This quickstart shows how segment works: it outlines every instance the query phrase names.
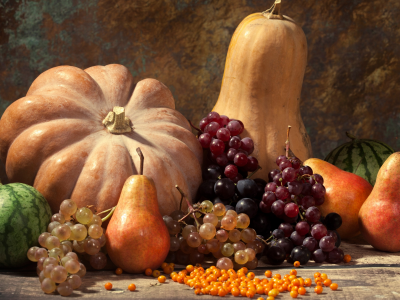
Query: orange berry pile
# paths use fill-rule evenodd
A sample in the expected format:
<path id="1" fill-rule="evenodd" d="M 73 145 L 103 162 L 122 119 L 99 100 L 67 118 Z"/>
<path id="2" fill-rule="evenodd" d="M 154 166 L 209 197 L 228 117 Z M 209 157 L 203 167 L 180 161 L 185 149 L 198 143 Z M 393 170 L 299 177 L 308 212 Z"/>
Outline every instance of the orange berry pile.
<path id="1" fill-rule="evenodd" d="M 297 277 L 297 271 L 293 269 L 290 273 L 283 276 L 275 273 L 272 277 L 272 273 L 269 269 L 265 273 L 266 278 L 261 279 L 256 277 L 253 272 L 249 272 L 245 266 L 237 271 L 231 269 L 227 270 L 219 269 L 215 266 L 205 269 L 199 265 L 195 266 L 189 265 L 185 269 L 179 272 L 173 272 L 169 275 L 173 281 L 181 284 L 185 284 L 193 288 L 196 295 L 202 295 L 225 296 L 230 294 L 236 297 L 240 296 L 244 297 L 253 298 L 256 294 L 268 296 L 267 300 L 273 299 L 283 292 L 289 292 L 292 298 L 296 298 L 300 295 L 305 295 L 307 292 L 306 287 L 311 287 L 312 283 L 312 278 Z M 328 286 L 333 290 L 337 289 L 338 285 L 330 280 L 326 274 L 317 272 L 314 276 L 316 286 L 314 289 L 315 293 L 320 294 L 323 290 L 323 285 Z"/>

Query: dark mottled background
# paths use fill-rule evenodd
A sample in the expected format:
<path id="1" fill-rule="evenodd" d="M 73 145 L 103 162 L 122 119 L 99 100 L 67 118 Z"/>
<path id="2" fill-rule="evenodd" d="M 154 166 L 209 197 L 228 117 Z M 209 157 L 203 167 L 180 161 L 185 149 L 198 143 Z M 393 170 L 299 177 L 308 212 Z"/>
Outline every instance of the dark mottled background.
<path id="1" fill-rule="evenodd" d="M 168 86 L 174 94 L 177 110 L 196 123 L 212 109 L 218 97 L 228 45 L 235 29 L 242 19 L 251 13 L 263 11 L 272 5 L 273 0 L 173 0 L 169 1 L 151 0 L 35 0 L 0 0 L 0 116 L 10 103 L 25 95 L 31 83 L 42 72 L 52 67 L 65 64 L 85 68 L 95 65 L 118 63 L 127 66 L 137 80 L 149 77 L 156 78 Z M 399 135 L 400 131 L 400 43 L 400 0 L 283 0 L 283 13 L 293 18 L 302 26 L 308 40 L 308 62 L 302 91 L 301 111 L 306 128 L 311 138 L 314 156 L 324 158 L 329 151 L 347 140 L 344 131 L 349 131 L 359 137 L 376 139 L 385 142 L 398 151 L 400 147 Z"/>

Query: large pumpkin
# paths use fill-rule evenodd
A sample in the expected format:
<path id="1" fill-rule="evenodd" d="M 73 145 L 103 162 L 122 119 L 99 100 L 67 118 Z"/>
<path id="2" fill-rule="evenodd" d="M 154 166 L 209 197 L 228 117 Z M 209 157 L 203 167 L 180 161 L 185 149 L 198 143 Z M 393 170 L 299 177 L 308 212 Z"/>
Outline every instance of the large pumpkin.
<path id="1" fill-rule="evenodd" d="M 272 8 L 267 11 L 250 15 L 241 22 L 234 33 L 229 46 L 219 98 L 213 110 L 230 118 L 239 119 L 244 123 L 245 129 L 241 135 L 251 137 L 255 145 L 253 156 L 257 158 L 262 169 L 256 176 L 268 180 L 268 172 L 278 167 L 275 163 L 277 157 L 285 153 L 284 149 L 288 125 L 291 125 L 290 142 L 290 148 L 303 162 L 312 155 L 310 139 L 305 129 L 301 116 L 299 104 L 302 84 L 307 60 L 307 42 L 303 31 L 291 18 L 282 15 L 280 11 L 281 1 L 277 0 Z"/>
<path id="2" fill-rule="evenodd" d="M 42 74 L 33 82 L 26 96 L 12 103 L 4 113 L 0 121 L 0 141 L 1 159 L 5 163 L 7 176 L 11 182 L 20 182 L 32 185 L 47 199 L 53 212 L 57 212 L 62 201 L 69 198 L 75 201 L 79 207 L 92 204 L 100 211 L 116 206 L 125 180 L 131 175 L 139 173 L 140 161 L 135 149 L 140 147 L 146 160 L 144 167 L 144 175 L 152 178 L 156 185 L 160 211 L 163 216 L 179 208 L 180 194 L 174 185 L 179 185 L 190 199 L 194 196 L 201 182 L 202 149 L 197 140 L 190 130 L 189 122 L 176 110 L 173 97 L 169 89 L 162 83 L 154 79 L 144 79 L 136 84 L 125 66 L 113 65 L 91 67 L 85 70 L 69 66 L 62 66 L 50 69 Z"/>

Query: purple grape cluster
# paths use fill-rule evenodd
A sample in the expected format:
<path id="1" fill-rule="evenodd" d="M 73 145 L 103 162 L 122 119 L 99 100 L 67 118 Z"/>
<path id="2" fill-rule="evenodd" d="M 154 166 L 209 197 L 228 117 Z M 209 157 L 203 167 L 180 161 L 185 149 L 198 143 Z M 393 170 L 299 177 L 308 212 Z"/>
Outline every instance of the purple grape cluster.
<path id="1" fill-rule="evenodd" d="M 198 139 L 203 149 L 209 149 L 209 157 L 212 163 L 216 164 L 224 168 L 224 175 L 235 183 L 242 179 L 244 172 L 252 172 L 258 169 L 258 159 L 250 155 L 254 150 L 254 143 L 252 139 L 248 137 L 240 138 L 240 134 L 244 132 L 244 125 L 240 120 L 232 119 L 224 115 L 220 115 L 216 112 L 211 112 L 199 122 L 200 132 Z"/>

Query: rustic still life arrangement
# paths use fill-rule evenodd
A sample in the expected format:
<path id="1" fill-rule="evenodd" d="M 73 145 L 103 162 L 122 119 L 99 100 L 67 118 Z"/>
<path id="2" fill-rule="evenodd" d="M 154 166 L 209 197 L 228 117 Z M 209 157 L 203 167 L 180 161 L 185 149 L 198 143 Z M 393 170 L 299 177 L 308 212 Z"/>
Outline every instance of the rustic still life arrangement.
<path id="1" fill-rule="evenodd" d="M 305 265 L 311 260 L 317 263 L 336 264 L 349 261 L 351 253 L 344 253 L 340 247 L 342 239 L 349 239 L 360 233 L 376 250 L 400 252 L 399 230 L 397 224 L 399 212 L 397 181 L 400 155 L 381 141 L 359 139 L 347 132 L 351 141 L 336 148 L 323 160 L 312 157 L 311 143 L 300 114 L 299 101 L 307 59 L 307 42 L 303 31 L 293 20 L 281 13 L 281 1 L 277 0 L 268 11 L 249 15 L 240 23 L 232 37 L 227 56 L 220 94 L 213 110 L 197 124 L 193 124 L 176 110 L 172 92 L 156 79 L 145 79 L 136 83 L 126 67 L 119 65 L 95 66 L 84 70 L 71 66 L 60 66 L 45 71 L 32 84 L 26 96 L 10 104 L 0 120 L 0 157 L 5 165 L 10 184 L 0 186 L 0 268 L 19 268 L 30 262 L 37 262 L 38 284 L 44 293 L 55 293 L 67 296 L 80 287 L 87 268 L 102 270 L 111 262 L 120 274 L 124 272 L 154 276 L 163 284 L 167 275 L 174 281 L 193 287 L 195 294 L 246 296 L 265 295 L 272 299 L 282 292 L 289 292 L 292 298 L 305 294 L 312 283 L 312 279 L 299 277 L 295 269 L 283 276 L 266 271 L 264 279 L 256 278 L 253 272 L 261 261 L 272 266 L 288 262 L 296 267 Z M 319 295 L 326 286 L 335 291 L 338 287 L 326 274 L 315 273 L 315 291 Z M 188 266 L 182 271 L 174 272 L 175 264 Z M 265 112 L 272 112 L 274 119 L 265 117 Z M 201 264 L 213 264 L 208 269 Z M 134 283 L 128 290 L 136 290 Z M 113 288 L 110 282 L 105 288 Z"/>

